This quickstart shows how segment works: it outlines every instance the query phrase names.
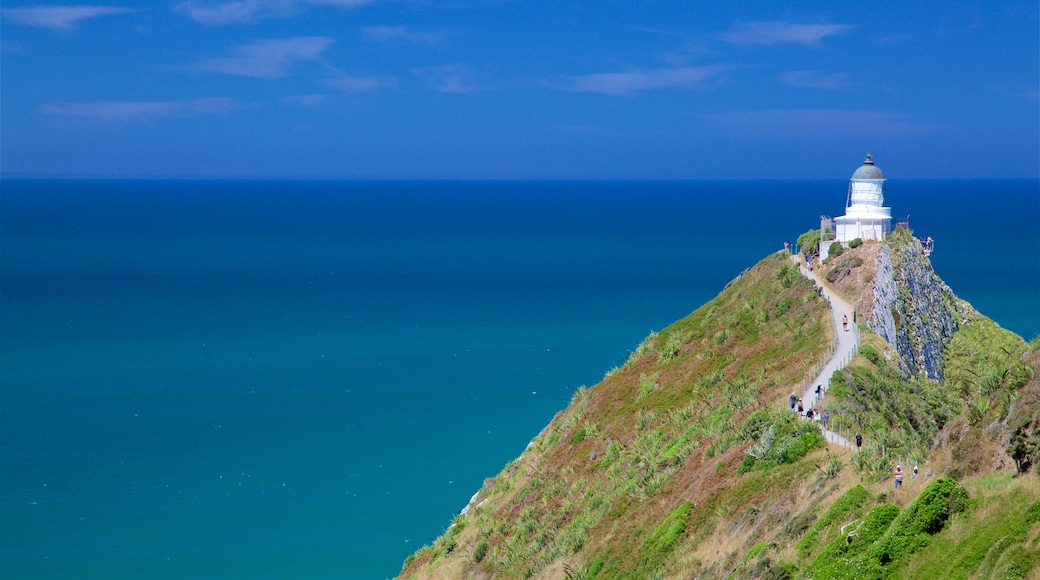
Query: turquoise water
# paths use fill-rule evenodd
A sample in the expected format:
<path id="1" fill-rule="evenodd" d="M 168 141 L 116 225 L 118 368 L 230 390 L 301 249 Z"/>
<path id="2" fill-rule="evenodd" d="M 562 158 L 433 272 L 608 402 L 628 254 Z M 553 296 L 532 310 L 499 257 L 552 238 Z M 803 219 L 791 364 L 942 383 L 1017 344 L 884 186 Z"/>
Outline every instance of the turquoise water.
<path id="1" fill-rule="evenodd" d="M 581 384 L 593 384 L 648 334 L 697 308 L 742 270 L 844 206 L 846 182 L 358 182 L 4 181 L 0 195 L 0 561 L 5 578 L 380 578 L 394 576 L 407 555 L 439 534 L 483 482 L 519 453 Z M 894 215 L 908 215 L 917 234 L 935 237 L 934 266 L 957 294 L 1006 327 L 1028 338 L 1040 333 L 1040 198 L 1037 181 L 915 181 L 889 184 Z"/>

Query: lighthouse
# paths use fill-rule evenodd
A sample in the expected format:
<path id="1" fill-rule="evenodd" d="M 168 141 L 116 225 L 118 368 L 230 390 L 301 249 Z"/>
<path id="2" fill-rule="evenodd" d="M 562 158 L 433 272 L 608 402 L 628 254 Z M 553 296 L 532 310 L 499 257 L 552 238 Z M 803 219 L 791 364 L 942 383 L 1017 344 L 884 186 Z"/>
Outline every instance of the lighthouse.
<path id="1" fill-rule="evenodd" d="M 891 209 L 884 206 L 886 183 L 886 176 L 873 162 L 872 155 L 868 153 L 864 162 L 852 175 L 849 185 L 845 216 L 835 217 L 835 239 L 844 245 L 853 239 L 870 240 L 882 240 L 891 233 Z"/>

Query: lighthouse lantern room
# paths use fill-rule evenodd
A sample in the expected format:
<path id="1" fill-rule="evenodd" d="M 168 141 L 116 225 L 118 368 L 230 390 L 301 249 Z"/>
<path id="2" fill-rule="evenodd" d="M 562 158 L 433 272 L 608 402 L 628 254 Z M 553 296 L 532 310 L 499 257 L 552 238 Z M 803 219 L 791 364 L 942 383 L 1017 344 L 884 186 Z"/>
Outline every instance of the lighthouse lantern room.
<path id="1" fill-rule="evenodd" d="M 845 215 L 834 218 L 834 240 L 846 245 L 853 240 L 884 240 L 891 232 L 891 209 L 884 206 L 886 183 L 886 176 L 873 162 L 872 155 L 868 153 L 864 162 L 852 175 L 849 185 Z M 826 248 L 822 248 L 821 257 L 826 257 Z"/>

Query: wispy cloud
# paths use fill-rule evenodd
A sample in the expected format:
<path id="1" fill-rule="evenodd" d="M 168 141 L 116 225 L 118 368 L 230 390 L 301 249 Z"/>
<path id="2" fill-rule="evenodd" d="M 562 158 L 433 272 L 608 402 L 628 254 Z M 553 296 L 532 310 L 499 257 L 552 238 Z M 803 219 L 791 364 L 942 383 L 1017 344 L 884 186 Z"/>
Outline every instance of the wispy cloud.
<path id="1" fill-rule="evenodd" d="M 1008 96 L 1033 102 L 1040 102 L 1040 92 L 1035 86 L 1019 83 L 1010 83 L 1006 85 L 998 87 L 991 86 L 990 89 L 994 92 L 1001 95 Z"/>
<path id="2" fill-rule="evenodd" d="M 308 108 L 316 108 L 326 104 L 331 100 L 331 96 L 326 94 L 309 94 L 305 95 L 298 95 L 280 98 L 278 102 L 287 105 L 298 106 Z"/>
<path id="3" fill-rule="evenodd" d="M 211 58 L 202 60 L 188 67 L 192 70 L 220 73 L 259 78 L 275 78 L 285 76 L 292 67 L 300 62 L 317 60 L 325 49 L 334 41 L 330 37 L 299 37 L 295 38 L 265 40 L 232 48 L 229 56 Z"/>
<path id="4" fill-rule="evenodd" d="M 429 87 L 438 92 L 455 93 L 461 94 L 479 92 L 488 88 L 477 81 L 469 66 L 462 64 L 449 64 L 433 67 L 413 69 L 413 73 L 425 82 Z"/>
<path id="5" fill-rule="evenodd" d="M 98 17 L 136 12 L 136 10 L 117 6 L 55 6 L 40 5 L 22 8 L 6 8 L 0 11 L 4 18 L 22 25 L 42 27 L 60 31 L 70 30 L 80 21 Z"/>
<path id="6" fill-rule="evenodd" d="M 822 140 L 853 137 L 862 138 L 894 138 L 925 133 L 939 129 L 938 125 L 913 120 L 901 115 L 874 111 L 809 110 L 766 110 L 762 111 L 732 112 L 706 116 L 710 122 L 728 131 L 734 131 L 751 137 L 784 139 L 791 138 Z"/>
<path id="7" fill-rule="evenodd" d="M 425 31 L 419 31 L 413 30 L 408 27 L 398 26 L 381 26 L 376 26 L 362 27 L 362 31 L 369 39 L 380 42 L 405 42 L 416 45 L 435 45 L 442 41 L 445 36 L 443 32 Z"/>
<path id="8" fill-rule="evenodd" d="M 349 9 L 368 4 L 375 0 L 238 0 L 230 2 L 200 4 L 196 2 L 183 2 L 177 8 L 199 23 L 210 25 L 218 25 L 250 22 L 267 18 L 277 18 L 290 16 L 309 6 L 329 6 Z"/>
<path id="9" fill-rule="evenodd" d="M 166 101 L 104 101 L 85 103 L 71 103 L 49 104 L 38 107 L 40 112 L 51 115 L 89 120 L 110 121 L 148 121 L 165 118 L 224 114 L 236 107 L 234 101 L 227 98 L 202 98 L 188 100 Z"/>
<path id="10" fill-rule="evenodd" d="M 778 78 L 782 83 L 793 87 L 832 90 L 839 90 L 847 88 L 847 79 L 848 75 L 845 73 L 833 73 L 829 74 L 816 70 L 804 70 L 802 71 L 792 71 L 779 74 Z"/>
<path id="11" fill-rule="evenodd" d="M 838 35 L 855 28 L 851 25 L 837 24 L 800 24 L 778 21 L 769 22 L 738 22 L 729 30 L 718 34 L 717 39 L 734 44 L 765 45 L 788 44 L 797 44 L 810 47 L 818 47 L 826 37 Z"/>
<path id="12" fill-rule="evenodd" d="M 329 87 L 336 90 L 347 93 L 354 93 L 367 92 L 387 88 L 393 88 L 397 86 L 398 82 L 396 78 L 392 77 L 378 77 L 350 75 L 345 73 L 338 72 L 335 76 L 325 80 L 324 84 Z"/>
<path id="13" fill-rule="evenodd" d="M 693 89 L 702 88 L 707 80 L 720 75 L 730 68 L 722 65 L 701 66 L 678 67 L 615 73 L 601 73 L 567 77 L 548 84 L 554 88 L 565 91 L 578 92 L 591 92 L 605 94 L 629 94 L 642 91 L 662 89 Z"/>

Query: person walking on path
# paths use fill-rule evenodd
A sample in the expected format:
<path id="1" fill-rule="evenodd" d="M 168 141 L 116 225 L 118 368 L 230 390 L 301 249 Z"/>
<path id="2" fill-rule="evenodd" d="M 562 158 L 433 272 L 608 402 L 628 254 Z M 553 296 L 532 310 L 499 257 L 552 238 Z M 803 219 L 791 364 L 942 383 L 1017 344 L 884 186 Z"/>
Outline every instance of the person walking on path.
<path id="1" fill-rule="evenodd" d="M 824 429 L 828 429 L 829 419 L 829 411 L 825 410 L 822 417 L 822 422 Z"/>
<path id="2" fill-rule="evenodd" d="M 822 396 L 822 385 L 817 385 L 815 391 L 816 398 L 816 402 L 819 402 Z"/>
<path id="3" fill-rule="evenodd" d="M 820 401 L 824 392 L 822 385 L 828 384 L 833 374 L 845 366 L 855 351 L 857 344 L 857 332 L 849 332 L 846 324 L 846 332 L 841 332 L 843 317 L 847 321 L 849 313 L 854 311 L 853 306 L 828 287 L 823 279 L 809 268 L 812 262 L 801 263 L 797 256 L 792 255 L 790 258 L 793 264 L 797 264 L 801 273 L 815 284 L 818 293 L 826 299 L 828 303 L 830 328 L 834 331 L 836 343 L 830 357 L 817 372 L 816 376 L 811 376 L 805 385 L 806 391 L 800 395 L 798 406 L 800 415 L 805 412 L 805 408 Z M 829 443 L 834 443 L 855 450 L 852 442 L 838 434 L 825 430 L 824 435 Z M 820 385 L 820 399 L 813 401 L 816 385 Z M 853 331 L 858 330 L 854 326 Z"/>
<path id="4" fill-rule="evenodd" d="M 903 477 L 903 473 L 900 465 L 897 466 L 894 472 L 894 484 L 896 490 L 900 489 Z"/>
<path id="5" fill-rule="evenodd" d="M 789 398 L 789 406 L 791 410 L 794 410 L 796 406 L 797 398 L 796 393 L 792 392 Z"/>
<path id="6" fill-rule="evenodd" d="M 848 332 L 848 316 L 843 314 L 842 323 L 843 323 L 843 327 L 845 332 Z"/>
<path id="7" fill-rule="evenodd" d="M 855 440 L 857 449 L 861 449 L 862 448 L 863 438 L 861 434 L 857 433 L 855 436 Z"/>

